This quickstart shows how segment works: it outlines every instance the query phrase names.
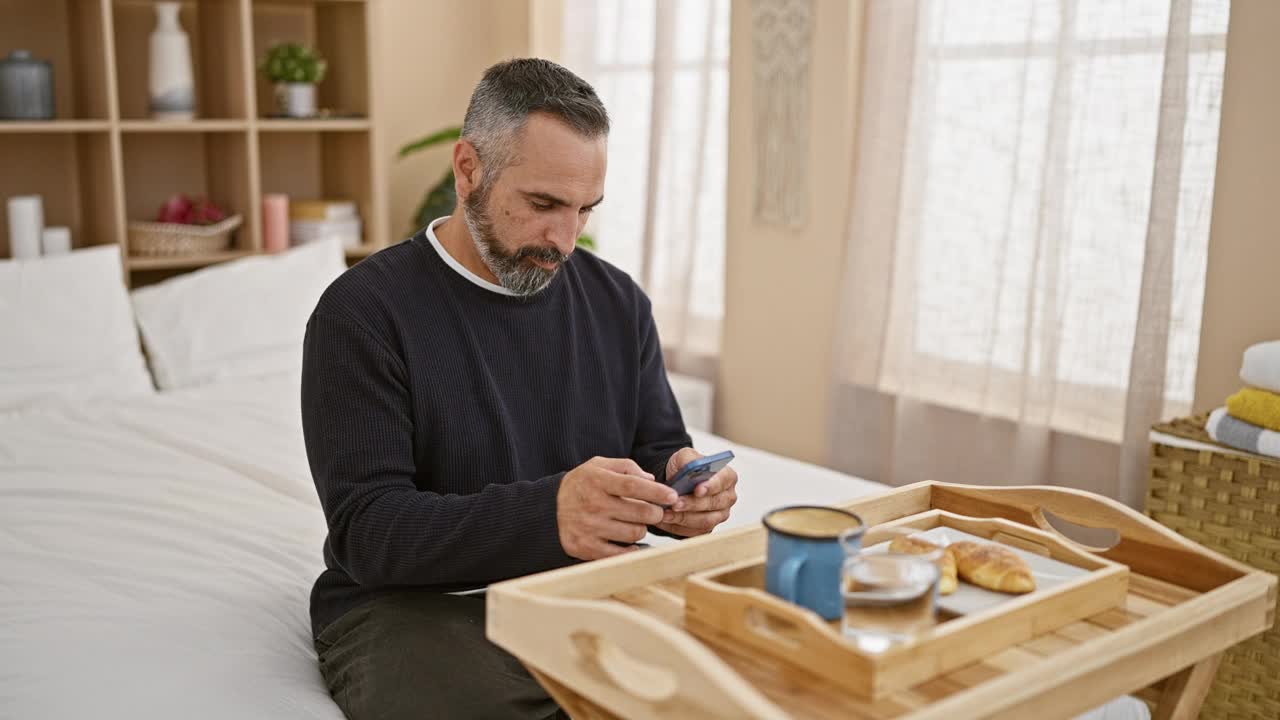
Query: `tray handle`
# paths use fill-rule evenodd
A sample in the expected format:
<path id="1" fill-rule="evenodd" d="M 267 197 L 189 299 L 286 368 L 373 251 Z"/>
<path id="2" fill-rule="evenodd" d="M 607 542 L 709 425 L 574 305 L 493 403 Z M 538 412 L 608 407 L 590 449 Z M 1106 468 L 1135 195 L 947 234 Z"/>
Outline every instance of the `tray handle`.
<path id="1" fill-rule="evenodd" d="M 1110 498 L 1070 488 L 1043 486 L 1016 486 L 992 487 L 939 483 L 933 483 L 935 507 L 964 515 L 985 516 L 1000 516 L 1034 525 L 1070 544 L 1096 553 L 1097 549 L 1089 548 L 1062 534 L 1044 517 L 1046 511 L 1069 522 L 1088 528 L 1116 530 L 1122 539 L 1134 539 L 1158 546 L 1183 549 L 1194 545 L 1128 507 Z"/>
<path id="2" fill-rule="evenodd" d="M 660 666 L 648 663 L 634 657 L 611 641 L 594 632 L 578 631 L 571 635 L 572 641 L 584 659 L 594 662 L 609 679 L 622 690 L 642 700 L 654 703 L 666 701 L 675 696 L 679 689 L 679 683 L 673 672 Z"/>
<path id="3" fill-rule="evenodd" d="M 713 586 L 717 601 L 728 615 L 730 626 L 753 636 L 755 644 L 780 645 L 782 651 L 792 654 L 804 654 L 813 642 L 823 642 L 826 638 L 824 622 L 816 615 L 759 589 L 718 587 Z"/>
<path id="4" fill-rule="evenodd" d="M 740 625 L 749 631 L 754 633 L 766 641 L 784 645 L 796 652 L 803 652 L 805 639 L 807 635 L 804 629 L 787 616 L 773 611 L 770 607 L 744 606 L 740 608 Z"/>
<path id="5" fill-rule="evenodd" d="M 707 578 L 694 576 L 689 579 L 686 589 L 686 600 L 707 609 L 708 613 L 719 613 L 720 620 L 709 619 L 710 627 L 720 626 L 720 630 L 751 646 L 762 649 L 805 667 L 812 665 L 805 661 L 816 655 L 831 658 L 831 662 L 823 664 L 827 678 L 840 682 L 854 681 L 862 691 L 861 684 L 866 679 L 863 674 L 849 671 L 847 653 L 840 638 L 831 633 L 828 624 L 814 613 L 780 599 L 760 589 L 725 586 Z M 699 633 L 699 624 L 690 626 L 687 617 L 686 626 Z"/>
<path id="6" fill-rule="evenodd" d="M 1252 571 L 1249 567 L 1192 542 L 1114 499 L 1077 489 L 1049 486 L 1021 486 L 989 487 L 931 482 L 931 494 L 934 507 L 959 514 L 980 517 L 997 516 L 1032 525 L 1063 540 L 1068 545 L 1130 566 L 1136 571 L 1202 591 L 1215 587 Z M 1046 519 L 1045 512 L 1086 528 L 1111 529 L 1119 533 L 1120 541 L 1110 549 L 1092 548 L 1065 536 Z M 1169 554 L 1159 558 L 1154 551 L 1165 551 Z"/>
<path id="7" fill-rule="evenodd" d="M 1061 517 L 1056 513 L 1043 507 L 1038 507 L 1031 511 L 1032 520 L 1038 528 L 1051 535 L 1068 545 L 1095 554 L 1102 554 L 1109 550 L 1119 543 L 1121 535 L 1119 528 L 1109 526 L 1101 527 L 1095 524 L 1087 524 L 1069 521 L 1078 526 L 1093 530 L 1107 530 L 1116 534 L 1116 540 L 1107 546 L 1095 546 L 1069 536 L 1056 526 L 1046 517 L 1046 513 Z"/>
<path id="8" fill-rule="evenodd" d="M 609 708 L 623 718 L 750 718 L 754 720 L 783 720 L 786 715 L 707 647 L 678 627 L 612 600 L 545 596 L 516 589 L 502 583 L 488 592 L 487 633 L 489 639 L 573 691 Z"/>

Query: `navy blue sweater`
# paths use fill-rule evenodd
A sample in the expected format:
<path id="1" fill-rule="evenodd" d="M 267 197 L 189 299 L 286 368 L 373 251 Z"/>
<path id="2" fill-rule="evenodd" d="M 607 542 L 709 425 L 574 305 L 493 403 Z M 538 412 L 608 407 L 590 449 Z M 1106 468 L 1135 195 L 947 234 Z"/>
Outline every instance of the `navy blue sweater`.
<path id="1" fill-rule="evenodd" d="M 350 609 L 390 589 L 427 586 L 446 593 L 573 563 L 559 543 L 555 499 L 563 474 L 594 456 L 630 457 L 661 481 L 670 455 L 691 443 L 666 377 L 649 301 L 629 276 L 588 252 L 574 252 L 545 291 L 527 299 L 501 295 L 476 285 L 447 265 L 422 233 L 368 258 L 341 275 L 324 293 L 308 323 L 304 350 L 301 405 L 307 455 L 329 530 L 324 547 L 325 570 L 316 581 L 310 598 L 314 634 Z"/>

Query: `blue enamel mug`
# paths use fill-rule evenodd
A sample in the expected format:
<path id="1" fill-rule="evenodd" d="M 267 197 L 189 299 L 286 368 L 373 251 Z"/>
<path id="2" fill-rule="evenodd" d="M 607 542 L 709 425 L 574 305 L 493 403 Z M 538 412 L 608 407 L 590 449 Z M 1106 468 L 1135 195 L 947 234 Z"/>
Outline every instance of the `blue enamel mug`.
<path id="1" fill-rule="evenodd" d="M 768 531 L 766 573 L 766 590 L 773 595 L 811 610 L 827 620 L 837 620 L 842 617 L 844 609 L 840 585 L 841 572 L 847 548 L 852 552 L 858 550 L 865 527 L 861 518 L 851 512 L 823 506 L 788 506 L 774 510 L 765 515 L 763 522 Z"/>

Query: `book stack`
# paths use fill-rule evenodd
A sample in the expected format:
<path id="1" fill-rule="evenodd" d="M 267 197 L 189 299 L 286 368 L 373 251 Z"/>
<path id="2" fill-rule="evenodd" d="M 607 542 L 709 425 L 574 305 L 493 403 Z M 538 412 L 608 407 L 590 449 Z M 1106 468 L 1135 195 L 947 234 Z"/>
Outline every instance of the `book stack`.
<path id="1" fill-rule="evenodd" d="M 300 200 L 291 202 L 289 206 L 289 228 L 290 244 L 298 245 L 337 238 L 345 248 L 356 248 L 362 244 L 362 226 L 355 202 L 340 200 Z"/>

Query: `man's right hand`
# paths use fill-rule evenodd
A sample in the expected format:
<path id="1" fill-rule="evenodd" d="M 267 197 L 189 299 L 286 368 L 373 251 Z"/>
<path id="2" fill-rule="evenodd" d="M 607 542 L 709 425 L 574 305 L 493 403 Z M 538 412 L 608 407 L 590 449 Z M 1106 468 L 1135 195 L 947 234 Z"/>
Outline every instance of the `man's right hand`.
<path id="1" fill-rule="evenodd" d="M 644 471 L 633 460 L 596 457 L 571 470 L 562 478 L 557 496 L 557 519 L 560 541 L 567 555 L 583 560 L 593 560 L 635 550 L 630 544 L 640 541 L 647 534 L 647 526 L 663 521 L 663 510 L 659 505 L 672 505 L 677 499 L 676 492 Z M 624 543 L 626 547 L 615 545 L 608 541 Z"/>

